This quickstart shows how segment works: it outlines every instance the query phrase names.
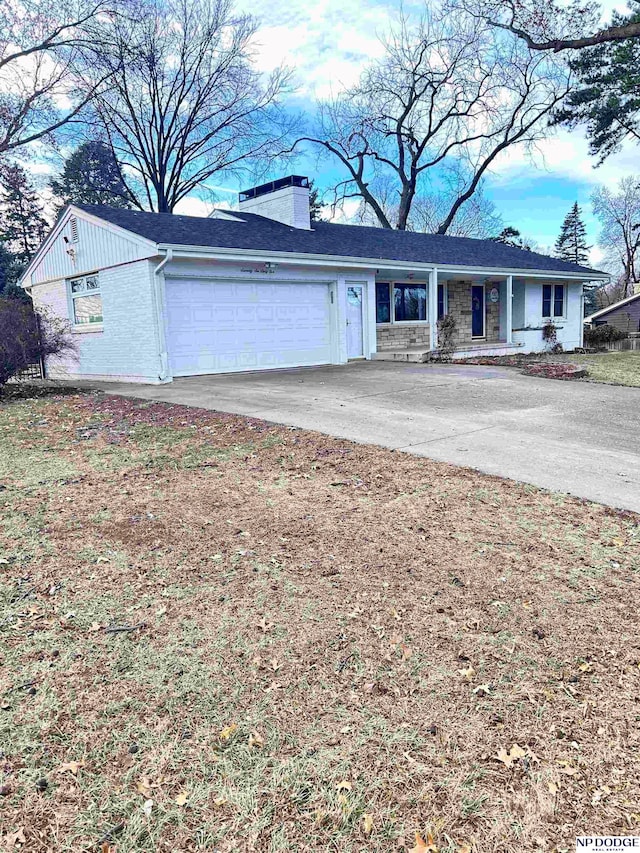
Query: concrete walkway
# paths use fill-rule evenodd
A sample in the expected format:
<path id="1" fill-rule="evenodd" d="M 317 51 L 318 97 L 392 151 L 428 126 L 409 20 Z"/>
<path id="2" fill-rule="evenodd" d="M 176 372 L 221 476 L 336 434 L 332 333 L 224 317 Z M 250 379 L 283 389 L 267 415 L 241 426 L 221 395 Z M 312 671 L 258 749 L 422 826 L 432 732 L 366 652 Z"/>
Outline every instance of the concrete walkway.
<path id="1" fill-rule="evenodd" d="M 618 507 L 640 511 L 640 389 L 583 382 L 569 382 L 524 377 L 512 369 L 492 367 L 362 362 L 343 366 L 186 378 L 161 386 L 103 383 L 98 386 L 107 392 L 253 416 L 274 422 L 315 430 L 365 443 L 371 443 L 473 468 Z"/>

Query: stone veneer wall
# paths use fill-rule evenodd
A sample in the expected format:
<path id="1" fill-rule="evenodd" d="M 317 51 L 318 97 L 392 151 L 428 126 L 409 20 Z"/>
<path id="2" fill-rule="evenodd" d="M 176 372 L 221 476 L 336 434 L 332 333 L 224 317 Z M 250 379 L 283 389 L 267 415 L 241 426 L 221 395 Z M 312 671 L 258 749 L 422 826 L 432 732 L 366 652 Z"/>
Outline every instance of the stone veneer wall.
<path id="1" fill-rule="evenodd" d="M 386 324 L 377 326 L 377 350 L 406 349 L 413 347 L 424 347 L 426 351 L 429 349 L 430 339 L 429 324 Z"/>
<path id="2" fill-rule="evenodd" d="M 470 342 L 472 338 L 471 282 L 465 281 L 449 281 L 447 285 L 448 301 L 448 313 L 454 317 L 456 324 L 454 338 L 454 344 Z M 495 285 L 485 285 L 485 336 L 482 340 L 489 342 L 495 342 L 500 340 L 500 302 L 492 303 L 489 299 L 489 292 Z"/>
<path id="3" fill-rule="evenodd" d="M 452 315 L 456 322 L 453 344 L 470 343 L 472 338 L 471 282 L 467 281 L 447 281 L 448 313 Z M 377 326 L 377 350 L 407 349 L 414 347 L 424 347 L 427 351 L 430 345 L 429 324 L 386 324 Z M 496 342 L 500 340 L 500 302 L 492 303 L 489 299 L 489 292 L 495 285 L 488 283 L 485 287 L 485 338 L 481 339 L 487 342 Z"/>

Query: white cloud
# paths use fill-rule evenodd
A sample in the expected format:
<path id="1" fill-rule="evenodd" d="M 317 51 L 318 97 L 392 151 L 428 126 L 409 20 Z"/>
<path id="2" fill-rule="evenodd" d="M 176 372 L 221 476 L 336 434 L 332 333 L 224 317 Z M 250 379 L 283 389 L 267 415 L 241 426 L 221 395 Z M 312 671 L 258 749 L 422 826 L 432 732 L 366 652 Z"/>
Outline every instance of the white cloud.
<path id="1" fill-rule="evenodd" d="M 530 153 L 522 146 L 509 148 L 496 163 L 491 179 L 493 185 L 508 184 L 513 186 L 515 182 L 524 186 L 531 184 L 540 177 L 540 171 L 549 176 L 583 182 L 594 185 L 605 184 L 611 186 L 617 184 L 620 179 L 636 172 L 638 157 L 637 150 L 630 144 L 624 147 L 620 152 L 609 157 L 602 166 L 596 168 L 596 159 L 589 154 L 587 141 L 580 129 L 572 130 L 560 129 L 548 138 L 538 142 Z"/>
<path id="2" fill-rule="evenodd" d="M 199 217 L 206 217 L 211 213 L 215 206 L 223 206 L 221 205 L 214 205 L 199 198 L 194 196 L 188 196 L 179 203 L 174 212 L 178 214 Z"/>
<path id="3" fill-rule="evenodd" d="M 397 8 L 395 4 L 387 5 L 350 0 L 324 0 L 311 4 L 304 0 L 274 2 L 267 0 L 240 0 L 240 10 L 256 15 L 258 19 L 269 23 L 259 28 L 255 40 L 257 65 L 262 70 L 268 72 L 282 63 L 294 69 L 299 94 L 305 96 L 325 97 L 356 81 L 369 60 L 383 52 L 379 36 L 385 35 Z"/>

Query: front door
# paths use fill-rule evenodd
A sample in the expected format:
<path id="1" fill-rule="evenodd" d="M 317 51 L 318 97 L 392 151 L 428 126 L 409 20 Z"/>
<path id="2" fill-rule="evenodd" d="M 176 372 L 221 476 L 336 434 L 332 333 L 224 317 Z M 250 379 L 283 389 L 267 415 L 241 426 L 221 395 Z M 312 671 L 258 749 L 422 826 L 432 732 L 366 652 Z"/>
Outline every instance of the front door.
<path id="1" fill-rule="evenodd" d="M 363 285 L 347 285 L 347 316 L 346 320 L 347 328 L 347 354 L 349 359 L 364 357 L 363 322 Z"/>
<path id="2" fill-rule="evenodd" d="M 472 338 L 481 338 L 485 336 L 485 293 L 483 285 L 472 285 L 471 291 L 472 311 Z"/>

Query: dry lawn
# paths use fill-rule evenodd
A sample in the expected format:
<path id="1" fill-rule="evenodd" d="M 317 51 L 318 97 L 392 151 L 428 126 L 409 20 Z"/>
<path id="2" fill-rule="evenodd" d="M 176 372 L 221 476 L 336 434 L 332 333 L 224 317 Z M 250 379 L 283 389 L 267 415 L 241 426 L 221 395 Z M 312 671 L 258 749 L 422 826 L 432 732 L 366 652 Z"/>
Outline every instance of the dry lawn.
<path id="1" fill-rule="evenodd" d="M 640 635 L 638 629 L 640 518 L 444 464 L 256 421 L 173 406 L 91 395 L 7 403 L 0 407 L 1 754 L 0 847 L 33 851 L 396 851 L 470 853 L 572 850 L 577 832 L 640 834 Z"/>

